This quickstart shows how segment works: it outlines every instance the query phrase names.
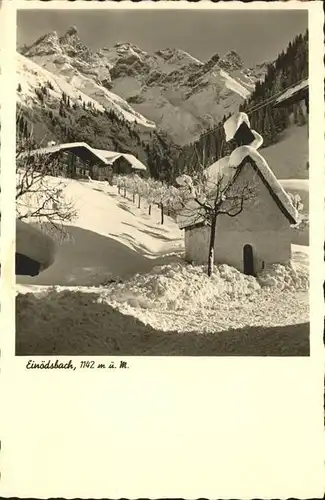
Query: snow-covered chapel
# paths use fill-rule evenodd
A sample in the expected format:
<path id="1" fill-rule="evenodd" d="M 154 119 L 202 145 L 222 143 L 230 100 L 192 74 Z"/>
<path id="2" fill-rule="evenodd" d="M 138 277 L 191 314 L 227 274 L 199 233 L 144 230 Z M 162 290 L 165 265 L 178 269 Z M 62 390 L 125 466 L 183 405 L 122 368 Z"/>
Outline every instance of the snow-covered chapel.
<path id="1" fill-rule="evenodd" d="M 230 155 L 219 160 L 205 170 L 205 176 L 212 185 L 220 175 L 229 176 L 237 175 L 233 187 L 247 184 L 254 187 L 254 197 L 244 202 L 242 211 L 234 217 L 222 214 L 218 216 L 217 221 L 214 249 L 214 262 L 228 264 L 247 274 L 254 275 L 259 272 L 267 265 L 275 263 L 288 263 L 291 258 L 291 226 L 298 222 L 298 215 L 289 197 L 280 184 L 264 158 L 257 150 L 263 142 L 262 137 L 255 131 L 250 129 L 249 117 L 244 113 L 236 113 L 223 124 L 227 141 L 234 139 L 239 146 Z M 185 230 L 185 256 L 186 260 L 195 264 L 206 264 L 208 260 L 210 229 L 205 220 L 200 218 L 198 206 L 193 199 L 189 199 L 188 204 L 193 209 L 183 211 L 179 216 L 178 221 L 180 228 Z"/>

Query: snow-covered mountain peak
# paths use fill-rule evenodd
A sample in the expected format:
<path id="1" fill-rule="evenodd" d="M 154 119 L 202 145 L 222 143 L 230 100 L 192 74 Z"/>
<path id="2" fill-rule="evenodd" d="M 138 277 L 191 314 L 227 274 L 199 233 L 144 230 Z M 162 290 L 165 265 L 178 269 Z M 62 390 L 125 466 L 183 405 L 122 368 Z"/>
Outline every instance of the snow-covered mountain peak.
<path id="1" fill-rule="evenodd" d="M 95 52 L 82 43 L 77 30 L 76 26 L 71 26 L 62 36 L 58 36 L 57 32 L 51 32 L 40 38 L 32 45 L 21 50 L 22 54 L 31 59 L 42 67 L 55 74 L 59 74 L 66 78 L 68 82 L 78 86 L 82 92 L 89 85 L 91 77 L 98 84 L 104 83 L 105 85 L 109 84 L 111 78 L 109 72 L 110 66 L 101 52 Z"/>
<path id="2" fill-rule="evenodd" d="M 61 36 L 59 40 L 61 48 L 64 53 L 69 56 L 78 56 L 84 58 L 86 54 L 90 57 L 94 56 L 94 52 L 83 44 L 79 36 L 77 28 L 75 26 L 71 26 L 63 36 Z"/>
<path id="3" fill-rule="evenodd" d="M 111 47 L 105 47 L 98 52 L 106 59 L 107 64 L 113 67 L 116 63 L 121 64 L 129 66 L 136 62 L 142 63 L 150 57 L 147 52 L 144 51 L 136 45 L 129 42 L 117 42 Z"/>
<path id="4" fill-rule="evenodd" d="M 19 51 L 27 57 L 32 58 L 43 56 L 76 56 L 87 53 L 91 53 L 90 49 L 83 45 L 79 37 L 78 32 L 75 26 L 71 26 L 65 34 L 59 37 L 57 31 L 52 31 L 37 39 L 36 42 L 28 47 L 25 47 Z"/>
<path id="5" fill-rule="evenodd" d="M 229 50 L 218 62 L 219 66 L 223 69 L 227 71 L 231 71 L 241 69 L 243 68 L 243 62 L 239 54 L 234 50 Z"/>
<path id="6" fill-rule="evenodd" d="M 106 110 L 114 112 L 120 119 L 139 126 L 146 130 L 153 130 L 155 127 L 155 123 L 149 120 L 136 111 L 124 100 L 119 96 L 102 87 L 89 78 L 82 79 L 80 75 L 74 75 L 71 79 L 64 74 L 57 75 L 40 66 L 31 60 L 17 53 L 17 67 L 18 81 L 20 85 L 20 91 L 17 90 L 17 100 L 22 106 L 30 108 L 37 107 L 42 103 L 44 110 L 47 105 L 50 109 L 54 109 L 62 99 L 63 93 L 69 98 L 72 105 L 81 107 L 82 103 L 102 113 Z"/>
<path id="7" fill-rule="evenodd" d="M 47 33 L 48 34 L 43 35 L 37 39 L 33 45 L 35 46 L 59 40 L 58 32 L 55 30 L 53 30 Z"/>
<path id="8" fill-rule="evenodd" d="M 62 51 L 60 45 L 59 37 L 57 31 L 52 31 L 38 38 L 31 46 L 25 46 L 21 51 L 25 56 L 33 58 L 31 57 L 46 55 L 61 53 Z"/>
<path id="9" fill-rule="evenodd" d="M 74 26 L 72 26 L 67 30 L 66 35 L 67 36 L 71 36 L 76 35 L 78 34 L 78 30 L 77 30 L 76 26 L 72 25 Z"/>
<path id="10" fill-rule="evenodd" d="M 213 62 L 213 65 L 217 64 L 219 62 L 220 58 L 220 57 L 219 53 L 215 53 L 205 64 L 207 65 L 210 64 L 210 66 Z"/>
<path id="11" fill-rule="evenodd" d="M 187 52 L 183 50 L 176 48 L 172 48 L 168 47 L 163 49 L 162 49 L 155 52 L 155 55 L 161 58 L 165 61 L 171 63 L 178 63 L 180 62 L 185 65 L 190 63 L 191 64 L 203 65 L 203 62 L 194 57 Z"/>
<path id="12" fill-rule="evenodd" d="M 133 115 L 139 113 L 142 118 L 138 122 L 148 121 L 149 127 L 154 123 L 172 136 L 175 142 L 186 143 L 200 135 L 203 129 L 216 125 L 225 113 L 234 112 L 254 88 L 255 82 L 265 74 L 265 67 L 248 69 L 243 67 L 243 62 L 236 51 L 231 50 L 222 57 L 216 52 L 206 63 L 201 61 L 183 49 L 171 47 L 166 47 L 151 53 L 128 41 L 121 40 L 111 46 L 95 51 L 84 45 L 75 26 L 71 26 L 63 36 L 59 37 L 56 32 L 49 33 L 21 52 L 40 66 L 58 76 L 105 107 L 111 107 L 111 96 L 106 92 L 110 92 L 122 99 L 124 108 Z"/>
<path id="13" fill-rule="evenodd" d="M 121 42 L 116 42 L 113 47 L 120 51 L 121 52 L 123 52 L 129 50 L 134 50 L 137 52 L 143 52 L 137 45 L 130 43 L 132 42 L 122 41 L 124 42 L 119 41 Z"/>

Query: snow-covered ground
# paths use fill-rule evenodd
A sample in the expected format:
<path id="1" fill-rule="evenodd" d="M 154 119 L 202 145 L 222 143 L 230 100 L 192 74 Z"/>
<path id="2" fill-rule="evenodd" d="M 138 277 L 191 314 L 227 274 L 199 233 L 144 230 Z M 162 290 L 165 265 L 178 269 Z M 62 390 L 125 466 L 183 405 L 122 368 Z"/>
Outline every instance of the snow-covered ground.
<path id="1" fill-rule="evenodd" d="M 308 148 L 308 132 L 307 125 L 301 126 L 293 125 L 284 131 L 279 142 L 259 151 L 268 162 L 283 188 L 289 193 L 300 196 L 303 205 L 302 214 L 303 218 L 308 220 L 309 208 L 309 172 L 307 168 L 308 157 L 309 153 Z M 292 243 L 304 246 L 309 245 L 309 225 L 308 221 L 300 230 L 292 229 Z"/>
<path id="2" fill-rule="evenodd" d="M 98 302 L 98 294 L 93 293 L 72 292 L 66 290 L 60 293 L 51 290 L 47 296 L 28 294 L 18 295 L 16 305 L 16 355 L 97 355 L 106 356 L 146 355 L 229 356 L 309 356 L 309 326 L 307 322 L 301 324 L 271 327 L 259 326 L 249 326 L 233 329 L 228 326 L 226 330 L 218 332 L 213 328 L 209 331 L 203 330 L 199 324 L 199 329 L 192 331 L 177 330 L 177 322 L 172 324 L 172 329 L 167 331 L 146 324 L 130 314 L 122 314 L 119 310 L 104 302 Z M 290 301 L 286 307 L 292 307 Z M 175 319 L 179 320 L 179 314 Z"/>
<path id="3" fill-rule="evenodd" d="M 280 356 L 309 355 L 308 260 L 308 247 L 293 246 L 295 263 L 293 267 L 273 266 L 257 279 L 245 276 L 225 265 L 216 266 L 212 278 L 208 278 L 204 268 L 176 262 L 153 268 L 150 272 L 136 275 L 123 282 L 98 287 L 68 286 L 51 287 L 32 285 L 18 286 L 17 304 L 16 353 L 22 355 L 83 355 L 213 355 Z"/>
<path id="4" fill-rule="evenodd" d="M 261 153 L 271 167 L 275 175 L 279 179 L 309 179 L 309 174 L 306 165 L 308 161 L 309 154 L 308 147 L 308 134 L 307 125 L 301 126 L 294 125 L 285 130 L 282 134 L 280 141 L 275 144 L 260 150 Z"/>
<path id="5" fill-rule="evenodd" d="M 308 228 L 300 233 L 294 230 L 292 234 L 292 262 L 290 266 L 273 265 L 256 278 L 244 275 L 226 265 L 215 266 L 212 278 L 208 278 L 204 266 L 192 266 L 183 262 L 184 235 L 172 219 L 166 215 L 164 226 L 160 222 L 160 210 L 154 205 L 150 216 L 145 201 L 139 209 L 128 194 L 126 198 L 106 182 L 65 180 L 67 197 L 74 201 L 78 214 L 77 219 L 66 228 L 70 238 L 60 245 L 55 264 L 35 278 L 18 277 L 17 294 L 17 354 L 87 354 L 119 353 L 124 354 L 190 354 L 293 355 L 308 354 L 309 295 L 308 290 L 309 261 Z M 291 127 L 279 144 L 260 150 L 277 174 L 284 189 L 294 194 L 299 194 L 304 204 L 304 213 L 308 214 L 308 173 L 303 171 L 303 161 L 296 151 L 288 153 L 288 143 L 304 149 L 307 144 L 297 145 L 303 139 L 304 127 Z M 69 335 L 61 334 L 62 327 Z"/>
<path id="6" fill-rule="evenodd" d="M 72 291 L 96 294 L 96 301 L 105 303 L 117 309 L 122 313 L 138 318 L 142 322 L 162 331 L 176 330 L 180 332 L 196 331 L 201 332 L 219 332 L 234 328 L 243 328 L 249 326 L 280 326 L 308 322 L 308 247 L 293 245 L 294 262 L 292 267 L 277 265 L 273 266 L 256 279 L 242 274 L 238 271 L 226 265 L 216 266 L 212 278 L 207 277 L 204 266 L 190 266 L 181 261 L 154 267 L 150 272 L 138 274 L 120 283 L 113 283 L 103 286 L 92 287 L 78 286 L 55 286 L 56 292 Z M 32 293 L 44 297 L 54 289 L 50 286 L 18 285 L 18 293 Z"/>
<path id="7" fill-rule="evenodd" d="M 130 195 L 126 198 L 118 194 L 116 187 L 110 187 L 107 182 L 91 181 L 92 182 L 70 180 L 66 179 L 66 197 L 75 203 L 75 207 L 78 212 L 78 218 L 66 227 L 69 235 L 69 240 L 59 246 L 56 262 L 48 269 L 35 278 L 19 277 L 17 282 L 42 285 L 82 285 L 86 286 L 99 285 L 113 277 L 128 278 L 139 272 L 148 272 L 155 266 L 170 262 L 183 252 L 183 235 L 174 221 L 166 216 L 164 225 L 160 225 L 160 212 L 156 206 L 152 206 L 152 213 L 148 216 L 148 208 L 142 201 L 142 209 L 137 209 L 137 202 L 133 204 Z"/>
<path id="8" fill-rule="evenodd" d="M 233 328 L 281 326 L 308 322 L 308 247 L 293 245 L 293 267 L 274 266 L 257 279 L 243 275 L 229 266 L 216 266 L 212 280 L 207 277 L 204 267 L 195 267 L 185 264 L 182 259 L 183 249 L 183 235 L 174 221 L 167 216 L 164 226 L 160 224 L 160 212 L 155 206 L 149 216 L 146 204 L 140 209 L 129 198 L 125 198 L 107 183 L 94 181 L 90 182 L 67 180 L 67 193 L 70 199 L 74 199 L 79 213 L 76 221 L 67 228 L 71 239 L 61 245 L 56 261 L 50 268 L 35 278 L 18 277 L 17 293 L 35 293 L 39 300 L 46 301 L 46 294 L 50 298 L 54 285 L 57 292 L 78 291 L 85 294 L 96 293 L 94 303 L 99 302 L 111 306 L 123 314 L 131 316 L 160 331 L 199 332 L 219 332 Z M 120 283 L 110 281 L 118 278 L 122 279 Z"/>

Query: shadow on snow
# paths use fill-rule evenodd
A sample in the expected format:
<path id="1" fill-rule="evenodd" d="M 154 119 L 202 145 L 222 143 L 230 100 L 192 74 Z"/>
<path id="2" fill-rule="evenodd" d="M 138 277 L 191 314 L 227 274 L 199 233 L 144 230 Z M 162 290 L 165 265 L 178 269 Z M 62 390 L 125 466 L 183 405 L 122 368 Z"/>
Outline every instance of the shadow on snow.
<path id="1" fill-rule="evenodd" d="M 64 226 L 69 235 L 69 240 L 59 247 L 56 260 L 52 266 L 36 277 L 17 276 L 17 282 L 21 284 L 50 285 L 75 285 L 86 286 L 99 285 L 107 278 L 112 276 L 126 279 L 138 273 L 148 273 L 156 266 L 163 265 L 175 260 L 175 256 L 151 258 L 146 247 L 138 243 L 136 239 L 125 233 L 120 234 L 115 236 L 125 239 L 133 247 L 131 248 L 116 239 L 74 226 Z"/>
<path id="2" fill-rule="evenodd" d="M 18 295 L 16 301 L 16 355 L 115 355 L 119 356 L 138 355 L 165 356 L 177 355 L 194 356 L 309 356 L 309 323 L 277 327 L 248 327 L 215 333 L 163 331 L 157 330 L 135 318 L 121 313 L 106 303 L 97 303 L 97 294 L 66 291 L 62 292 L 50 291 L 47 295 L 40 297 L 30 294 Z"/>

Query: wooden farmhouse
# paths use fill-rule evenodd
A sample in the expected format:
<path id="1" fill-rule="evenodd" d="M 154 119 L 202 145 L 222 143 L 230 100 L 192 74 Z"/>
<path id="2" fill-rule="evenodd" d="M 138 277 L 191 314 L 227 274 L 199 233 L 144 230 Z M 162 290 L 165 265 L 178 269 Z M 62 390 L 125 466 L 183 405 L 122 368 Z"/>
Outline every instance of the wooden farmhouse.
<path id="1" fill-rule="evenodd" d="M 85 178 L 90 177 L 96 180 L 102 180 L 112 181 L 113 174 L 126 174 L 137 173 L 139 176 L 146 172 L 146 166 L 133 155 L 105 150 L 101 150 L 90 147 L 87 143 L 82 142 L 78 143 L 54 144 L 51 142 L 48 147 L 38 149 L 27 153 L 30 162 L 36 156 L 44 156 L 59 160 L 53 164 L 55 165 L 52 175 L 61 175 L 65 177 L 76 178 Z"/>
<path id="2" fill-rule="evenodd" d="M 140 176 L 146 172 L 146 166 L 141 162 L 133 155 L 124 153 L 120 153 L 104 150 L 93 149 L 94 152 L 104 158 L 105 160 L 111 168 L 112 172 L 115 174 L 128 175 L 136 172 Z M 94 178 L 96 178 L 99 180 L 104 180 L 105 174 L 105 169 L 98 163 L 93 169 Z"/>
<path id="3" fill-rule="evenodd" d="M 297 213 L 288 196 L 278 181 L 265 160 L 255 149 L 245 146 L 237 148 L 230 157 L 230 164 L 233 155 L 237 154 L 240 159 L 236 164 L 234 187 L 239 189 L 244 183 L 252 186 L 254 193 L 252 198 L 244 202 L 243 209 L 241 213 L 234 217 L 226 215 L 219 215 L 217 221 L 214 251 L 214 263 L 227 264 L 236 268 L 245 274 L 254 275 L 262 270 L 266 265 L 276 263 L 288 263 L 291 258 L 291 240 L 290 227 L 297 223 Z M 187 261 L 200 265 L 207 263 L 209 245 L 210 227 L 195 214 L 195 202 L 191 201 L 193 211 L 190 217 L 186 214 L 179 217 L 179 227 L 185 231 L 185 257 Z"/>

